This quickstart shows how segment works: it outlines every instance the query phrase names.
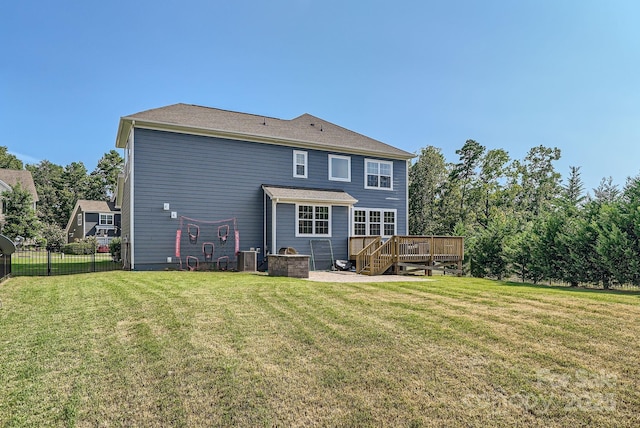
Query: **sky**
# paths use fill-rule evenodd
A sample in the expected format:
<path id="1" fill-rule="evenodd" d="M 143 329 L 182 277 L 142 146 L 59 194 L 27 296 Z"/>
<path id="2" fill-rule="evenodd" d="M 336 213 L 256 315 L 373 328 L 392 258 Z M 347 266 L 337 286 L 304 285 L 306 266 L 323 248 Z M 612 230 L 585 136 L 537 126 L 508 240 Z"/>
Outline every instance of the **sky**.
<path id="1" fill-rule="evenodd" d="M 103 154 L 114 148 L 119 117 L 180 102 L 286 119 L 307 113 L 413 153 L 427 146 L 439 147 L 449 163 L 459 160 L 455 152 L 470 138 L 490 149 L 507 149 L 512 159 L 523 159 L 533 146 L 559 147 L 563 157 L 554 165 L 566 181 L 571 166 L 579 166 L 586 192 L 598 186 L 602 178 L 611 176 L 618 185 L 640 173 L 640 3 L 636 0 L 425 0 L 405 1 L 293 0 L 67 1 L 20 0 L 0 2 L 0 144 L 28 164 L 46 160 L 63 166 L 80 160 L 91 172 Z"/>

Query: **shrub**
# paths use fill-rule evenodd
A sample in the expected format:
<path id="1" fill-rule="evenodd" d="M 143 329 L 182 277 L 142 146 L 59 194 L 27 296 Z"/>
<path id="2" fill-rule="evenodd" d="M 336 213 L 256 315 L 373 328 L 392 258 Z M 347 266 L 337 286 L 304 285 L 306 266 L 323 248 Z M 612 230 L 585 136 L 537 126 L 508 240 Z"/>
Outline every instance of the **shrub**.
<path id="1" fill-rule="evenodd" d="M 88 254 L 94 254 L 98 248 L 97 241 L 95 237 L 87 237 L 81 240 L 77 240 L 76 242 L 64 245 L 61 250 L 65 254 L 73 254 L 77 255 Z"/>
<path id="2" fill-rule="evenodd" d="M 113 256 L 114 260 L 120 260 L 121 250 L 121 238 L 115 238 L 110 241 L 109 247 L 109 251 L 112 256 Z"/>

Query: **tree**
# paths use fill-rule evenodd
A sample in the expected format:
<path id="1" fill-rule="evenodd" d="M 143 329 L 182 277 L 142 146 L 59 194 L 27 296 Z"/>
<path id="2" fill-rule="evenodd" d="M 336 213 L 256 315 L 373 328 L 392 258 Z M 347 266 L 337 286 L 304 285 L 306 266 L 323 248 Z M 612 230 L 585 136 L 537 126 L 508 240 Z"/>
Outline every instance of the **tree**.
<path id="1" fill-rule="evenodd" d="M 8 148 L 5 146 L 0 146 L 0 168 L 6 169 L 23 170 L 23 162 L 14 155 L 8 153 Z"/>
<path id="2" fill-rule="evenodd" d="M 605 203 L 609 203 L 617 201 L 621 193 L 617 185 L 613 184 L 613 180 L 611 176 L 607 178 L 602 178 L 602 179 L 599 185 L 594 191 L 594 196 L 597 201 Z"/>
<path id="3" fill-rule="evenodd" d="M 563 196 L 565 201 L 570 205 L 576 207 L 584 202 L 585 198 L 584 194 L 584 186 L 580 174 L 580 167 L 570 166 L 570 175 L 567 184 L 563 188 Z"/>
<path id="4" fill-rule="evenodd" d="M 427 235 L 444 233 L 441 220 L 441 212 L 438 208 L 439 202 L 443 196 L 443 188 L 447 178 L 446 163 L 440 149 L 429 146 L 422 149 L 416 162 L 410 167 L 409 176 L 409 233 L 416 235 Z"/>
<path id="5" fill-rule="evenodd" d="M 486 228 L 492 217 L 492 209 L 499 204 L 502 198 L 502 186 L 500 182 L 505 176 L 506 166 L 510 159 L 508 154 L 505 150 L 499 149 L 489 150 L 483 157 L 480 163 L 480 170 L 478 184 L 480 192 L 480 203 L 479 212 L 476 217 L 481 224 Z"/>
<path id="6" fill-rule="evenodd" d="M 469 247 L 469 254 L 471 261 L 471 275 L 478 277 L 483 277 L 488 276 L 500 280 L 509 274 L 509 256 L 507 242 L 511 233 L 512 228 L 506 218 L 499 216 L 495 216 L 490 222 L 485 229 L 479 231 L 471 241 Z"/>
<path id="7" fill-rule="evenodd" d="M 476 182 L 477 172 L 476 170 L 485 151 L 485 147 L 476 142 L 475 140 L 470 139 L 465 142 L 462 148 L 455 152 L 459 155 L 459 163 L 455 164 L 452 169 L 449 176 L 450 181 L 458 185 L 460 190 L 459 201 L 459 218 L 462 222 L 466 222 L 469 209 L 468 204 L 468 196 L 472 187 Z"/>
<path id="8" fill-rule="evenodd" d="M 61 227 L 54 223 L 44 223 L 42 229 L 42 237 L 46 240 L 47 244 L 47 249 L 59 250 L 63 245 L 67 243 L 66 233 Z"/>
<path id="9" fill-rule="evenodd" d="M 110 150 L 109 152 L 104 154 L 102 158 L 98 162 L 97 166 L 93 173 L 99 176 L 103 185 L 107 197 L 111 197 L 115 193 L 117 185 L 118 176 L 122 172 L 124 164 L 124 160 L 116 150 Z"/>
<path id="10" fill-rule="evenodd" d="M 2 195 L 6 209 L 5 214 L 4 222 L 2 226 L 2 233 L 10 238 L 14 239 L 18 236 L 25 238 L 34 238 L 38 237 L 40 229 L 40 224 L 33 208 L 33 200 L 31 194 L 18 183 L 9 191 L 3 192 Z"/>
<path id="11" fill-rule="evenodd" d="M 54 164 L 45 159 L 37 164 L 27 165 L 26 169 L 30 171 L 34 180 L 34 183 L 39 196 L 39 201 L 37 207 L 37 212 L 38 216 L 42 222 L 50 224 L 56 224 L 61 228 L 65 226 L 68 220 L 67 213 L 60 198 L 65 186 L 62 178 L 64 170 L 62 166 Z"/>
<path id="12" fill-rule="evenodd" d="M 519 200 L 524 213 L 529 213 L 528 218 L 534 218 L 544 212 L 549 210 L 553 201 L 558 197 L 559 192 L 561 175 L 554 170 L 553 162 L 560 159 L 560 150 L 556 148 L 549 148 L 542 146 L 531 148 L 523 162 L 519 164 L 519 172 L 521 180 Z"/>

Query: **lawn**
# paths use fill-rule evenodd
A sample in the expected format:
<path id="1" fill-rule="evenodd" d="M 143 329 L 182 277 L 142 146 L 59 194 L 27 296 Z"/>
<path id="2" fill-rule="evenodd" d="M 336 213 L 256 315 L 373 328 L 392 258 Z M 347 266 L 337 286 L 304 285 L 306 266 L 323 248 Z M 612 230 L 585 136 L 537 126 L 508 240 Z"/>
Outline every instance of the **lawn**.
<path id="1" fill-rule="evenodd" d="M 434 281 L 385 283 L 327 283 L 235 273 L 171 272 L 117 272 L 55 277 L 19 277 L 0 283 L 0 426 L 8 426 L 442 426 L 638 426 L 640 422 L 640 336 L 640 294 L 509 284 L 468 278 L 436 277 Z"/>

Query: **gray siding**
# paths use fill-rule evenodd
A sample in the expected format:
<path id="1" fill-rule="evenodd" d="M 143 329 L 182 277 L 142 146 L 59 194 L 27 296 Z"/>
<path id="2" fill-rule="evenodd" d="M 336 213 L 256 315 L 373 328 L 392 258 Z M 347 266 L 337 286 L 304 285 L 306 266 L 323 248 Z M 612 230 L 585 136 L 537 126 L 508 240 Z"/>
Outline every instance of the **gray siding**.
<path id="1" fill-rule="evenodd" d="M 72 215 L 72 219 L 73 219 L 68 231 L 67 240 L 68 243 L 72 243 L 76 241 L 76 239 L 81 239 L 85 236 L 83 235 L 84 219 L 82 225 L 78 225 L 77 220 L 77 216 L 83 212 L 79 208 L 74 211 Z"/>
<path id="2" fill-rule="evenodd" d="M 398 233 L 406 233 L 406 161 L 394 161 L 394 191 L 364 189 L 364 156 L 351 155 L 351 183 L 328 180 L 328 153 L 319 151 L 157 131 L 136 129 L 134 152 L 134 220 L 135 269 L 150 269 L 166 267 L 167 256 L 175 258 L 175 233 L 180 221 L 169 217 L 171 211 L 176 211 L 178 215 L 208 221 L 237 217 L 240 234 L 240 250 L 259 247 L 263 248 L 263 210 L 264 198 L 261 185 L 266 184 L 344 190 L 359 200 L 355 207 L 398 209 Z M 292 246 L 302 252 L 307 252 L 309 238 L 295 238 L 294 204 L 280 204 L 278 208 L 277 247 Z M 332 207 L 332 232 L 334 252 L 337 258 L 346 258 L 349 221 L 347 207 Z M 293 153 L 295 149 L 308 152 L 308 179 L 293 178 Z M 123 210 L 123 218 L 128 218 L 128 187 L 125 182 Z M 122 226 L 122 235 L 131 234 L 125 219 Z M 169 212 L 163 210 L 163 203 L 170 203 Z"/>
<path id="3" fill-rule="evenodd" d="M 277 223 L 276 227 L 277 241 L 277 248 L 290 247 L 295 248 L 298 253 L 303 254 L 311 254 L 311 240 L 316 239 L 330 239 L 333 253 L 335 259 L 348 259 L 349 218 L 349 211 L 348 207 L 340 206 L 335 206 L 331 207 L 331 238 L 321 237 L 314 238 L 310 237 L 295 237 L 296 217 L 295 204 L 278 204 L 277 209 Z"/>
<path id="4" fill-rule="evenodd" d="M 130 217 L 131 213 L 131 208 L 130 176 L 127 176 L 123 186 L 123 200 L 121 203 L 121 238 L 122 236 L 121 253 L 122 261 L 124 269 L 129 269 L 131 268 L 129 251 L 131 239 Z"/>

